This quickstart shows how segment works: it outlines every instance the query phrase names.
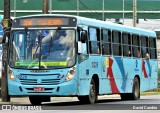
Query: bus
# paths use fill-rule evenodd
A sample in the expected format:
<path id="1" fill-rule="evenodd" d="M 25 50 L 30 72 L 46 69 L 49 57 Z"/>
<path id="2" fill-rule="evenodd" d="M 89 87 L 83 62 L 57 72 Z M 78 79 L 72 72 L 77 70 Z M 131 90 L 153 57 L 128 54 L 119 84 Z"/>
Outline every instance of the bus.
<path id="1" fill-rule="evenodd" d="M 8 68 L 7 72 L 8 78 L 8 94 L 11 96 L 28 96 L 31 104 L 35 105 L 42 104 L 42 102 L 49 102 L 51 97 L 78 97 L 79 101 L 85 103 L 93 104 L 98 101 L 98 96 L 109 94 L 119 94 L 122 100 L 136 100 L 140 98 L 140 93 L 149 90 L 154 89 L 158 87 L 158 63 L 157 59 L 156 36 L 155 32 L 127 26 L 94 19 L 84 18 L 86 17 L 56 14 L 42 14 L 38 15 L 32 15 L 14 18 L 12 22 L 10 37 L 8 41 L 9 48 L 8 49 Z"/>

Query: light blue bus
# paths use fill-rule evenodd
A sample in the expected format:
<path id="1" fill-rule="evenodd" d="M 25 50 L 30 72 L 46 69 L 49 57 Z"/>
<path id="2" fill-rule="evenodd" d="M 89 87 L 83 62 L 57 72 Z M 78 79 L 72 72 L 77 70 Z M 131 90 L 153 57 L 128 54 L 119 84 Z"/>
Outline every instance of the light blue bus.
<path id="1" fill-rule="evenodd" d="M 141 92 L 157 88 L 158 84 L 157 77 L 158 79 L 158 64 L 157 59 L 156 36 L 156 32 L 126 26 L 93 19 L 76 16 L 64 15 L 45 14 L 43 15 L 36 15 L 20 17 L 13 19 L 11 31 L 11 37 L 9 40 L 9 49 L 8 72 L 8 87 L 9 95 L 14 96 L 29 96 L 31 104 L 35 105 L 44 102 L 50 101 L 50 97 L 75 96 L 82 102 L 93 104 L 98 100 L 98 95 L 113 94 L 120 94 L 122 100 L 136 100 L 140 98 L 140 92 Z"/>

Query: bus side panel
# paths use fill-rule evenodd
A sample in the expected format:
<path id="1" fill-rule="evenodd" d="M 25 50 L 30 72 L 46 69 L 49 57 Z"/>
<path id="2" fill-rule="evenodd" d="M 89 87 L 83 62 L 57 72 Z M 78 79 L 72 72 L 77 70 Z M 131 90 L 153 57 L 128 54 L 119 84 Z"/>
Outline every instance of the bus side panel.
<path id="1" fill-rule="evenodd" d="M 87 95 L 89 94 L 90 82 L 93 76 L 93 75 L 97 75 L 100 79 L 101 71 L 101 57 L 97 56 L 89 56 L 89 58 L 88 59 L 84 61 L 79 64 L 79 82 L 80 84 L 78 88 L 80 96 L 81 95 Z"/>
<path id="2" fill-rule="evenodd" d="M 151 71 L 151 67 L 150 69 L 151 65 L 149 60 L 147 60 L 143 59 L 142 62 L 142 71 L 141 82 L 141 86 L 140 84 L 141 88 L 140 86 L 141 91 L 146 91 L 150 89 L 150 81 Z"/>
<path id="3" fill-rule="evenodd" d="M 79 74 L 78 75 L 78 95 L 85 95 L 89 94 L 89 85 L 90 81 L 89 72 L 89 68 L 87 66 L 88 60 L 89 59 L 85 60 L 80 63 L 79 62 L 78 70 Z"/>
<path id="4" fill-rule="evenodd" d="M 89 75 L 91 80 L 94 75 L 98 76 L 99 80 L 99 92 L 100 94 L 100 89 L 101 91 L 100 86 L 100 81 L 101 83 L 100 79 L 101 81 L 101 76 L 102 64 L 101 59 L 102 57 L 98 55 L 93 55 L 89 56 L 89 57 L 88 61 L 87 66 L 89 69 Z"/>
<path id="5" fill-rule="evenodd" d="M 104 57 L 102 60 L 102 77 L 102 81 L 104 82 L 100 83 L 101 87 L 101 93 L 104 94 L 104 93 L 109 94 L 117 94 L 122 93 L 126 90 L 124 89 L 126 86 L 126 77 L 124 76 L 125 74 L 123 66 L 122 58 L 120 57 Z"/>
<path id="6" fill-rule="evenodd" d="M 109 59 L 109 66 L 107 75 L 110 79 L 110 85 L 112 93 L 115 94 L 123 92 L 122 88 L 120 87 L 122 87 L 122 83 L 124 79 L 123 74 L 124 76 L 124 70 L 123 66 L 122 59 L 121 57 L 113 57 Z"/>
<path id="7" fill-rule="evenodd" d="M 131 93 L 132 92 L 133 84 L 134 77 L 137 75 L 140 77 L 141 75 L 141 60 L 139 59 L 125 58 L 123 58 L 123 62 L 125 73 L 124 78 L 125 76 L 125 80 L 123 80 L 122 87 L 123 91 L 126 93 Z"/>
<path id="8" fill-rule="evenodd" d="M 154 61 L 150 60 L 146 63 L 149 65 L 150 65 L 150 73 L 149 71 L 150 75 L 149 73 L 150 81 L 150 85 L 149 89 L 154 89 L 158 87 L 158 80 L 157 82 L 158 76 L 158 67 L 157 60 Z"/>
<path id="9" fill-rule="evenodd" d="M 123 61 L 121 57 L 104 57 L 102 60 L 102 65 L 103 63 L 102 70 L 102 81 L 104 82 L 100 83 L 101 87 L 101 92 L 102 94 L 106 93 L 117 94 L 126 92 L 130 92 L 132 91 L 132 87 L 133 77 L 127 78 L 128 77 L 128 73 L 126 73 L 124 68 Z M 130 70 L 127 71 L 129 72 L 132 68 L 129 68 Z M 129 63 L 128 60 L 127 63 Z M 128 67 L 126 67 L 127 69 L 128 69 Z M 106 81 L 105 79 L 106 76 Z M 131 71 L 130 73 L 132 73 Z"/>
<path id="10" fill-rule="evenodd" d="M 98 93 L 103 94 L 111 94 L 112 92 L 111 93 L 110 81 L 109 77 L 107 75 L 109 64 L 109 57 L 102 57 L 102 61 L 101 66 L 102 67 L 101 70 L 101 76 L 99 84 L 100 83 L 99 87 L 100 85 L 100 92 Z"/>
<path id="11" fill-rule="evenodd" d="M 131 73 L 133 72 L 129 71 L 132 70 L 132 68 L 128 68 L 131 69 L 129 70 L 125 70 L 128 71 L 126 72 L 125 71 L 123 63 L 124 63 L 121 57 L 103 57 L 102 60 L 102 79 L 100 83 L 101 91 L 100 89 L 102 95 L 103 94 L 117 94 L 127 92 L 131 92 L 132 90 L 133 77 L 129 77 L 128 79 L 128 75 L 130 74 L 126 73 L 129 72 Z M 128 69 L 127 63 L 126 65 L 125 63 L 127 69 Z M 129 63 L 127 60 L 126 62 L 129 64 Z"/>

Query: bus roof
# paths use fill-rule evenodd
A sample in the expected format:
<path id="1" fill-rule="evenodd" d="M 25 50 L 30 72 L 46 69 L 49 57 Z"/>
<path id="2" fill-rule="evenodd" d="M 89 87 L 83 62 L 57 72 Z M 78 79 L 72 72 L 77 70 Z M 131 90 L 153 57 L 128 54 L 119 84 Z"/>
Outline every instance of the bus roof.
<path id="1" fill-rule="evenodd" d="M 80 21 L 79 23 L 81 24 L 93 26 L 101 27 L 105 29 L 105 28 L 108 29 L 121 31 L 125 32 L 129 32 L 133 34 L 147 35 L 152 37 L 156 37 L 156 33 L 154 31 L 142 29 L 140 28 L 127 26 L 125 25 L 118 24 L 105 21 L 98 20 L 94 19 L 84 18 L 85 17 L 80 17 Z"/>
<path id="2" fill-rule="evenodd" d="M 43 16 L 56 16 L 69 17 L 73 17 L 77 18 L 77 25 L 84 25 L 96 27 L 100 27 L 106 29 L 116 30 L 125 32 L 129 32 L 133 34 L 146 35 L 146 34 L 151 37 L 156 37 L 156 35 L 155 31 L 147 30 L 135 27 L 132 27 L 124 25 L 113 23 L 105 21 L 93 19 L 84 17 L 71 15 L 57 14 L 36 14 L 38 15 L 33 15 L 23 16 L 15 18 L 16 19 L 20 18 L 33 17 L 38 16 L 36 17 Z"/>

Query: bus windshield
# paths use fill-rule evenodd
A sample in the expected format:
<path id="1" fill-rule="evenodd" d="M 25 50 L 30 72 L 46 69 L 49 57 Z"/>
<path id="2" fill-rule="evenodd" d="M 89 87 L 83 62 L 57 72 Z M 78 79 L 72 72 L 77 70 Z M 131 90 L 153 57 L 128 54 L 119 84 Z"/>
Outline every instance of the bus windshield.
<path id="1" fill-rule="evenodd" d="M 74 65 L 75 63 L 75 30 L 69 29 L 60 29 L 40 30 L 30 30 L 27 29 L 23 30 L 14 30 L 12 36 L 12 40 L 10 46 L 10 58 L 9 62 L 11 67 L 17 68 L 34 69 L 46 69 L 59 68 L 70 67 Z"/>

